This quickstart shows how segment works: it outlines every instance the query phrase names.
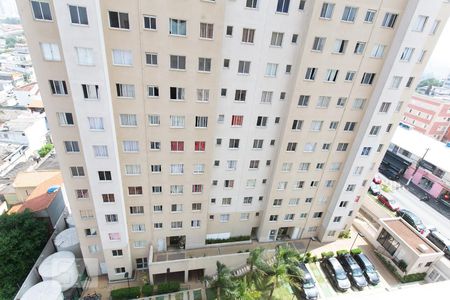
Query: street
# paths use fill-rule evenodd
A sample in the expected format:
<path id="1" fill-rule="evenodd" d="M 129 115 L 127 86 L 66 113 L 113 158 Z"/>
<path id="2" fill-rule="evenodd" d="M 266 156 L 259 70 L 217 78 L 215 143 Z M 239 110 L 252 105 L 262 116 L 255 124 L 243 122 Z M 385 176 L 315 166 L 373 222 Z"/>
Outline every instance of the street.
<path id="1" fill-rule="evenodd" d="M 393 182 L 389 180 L 381 174 L 380 175 L 383 180 L 383 183 L 387 184 L 392 190 L 391 194 L 394 196 L 400 207 L 409 210 L 418 216 L 427 227 L 430 228 L 434 227 L 448 238 L 450 238 L 450 209 L 440 204 L 434 202 L 434 200 L 430 200 L 427 202 L 423 202 L 417 197 L 397 182 Z"/>

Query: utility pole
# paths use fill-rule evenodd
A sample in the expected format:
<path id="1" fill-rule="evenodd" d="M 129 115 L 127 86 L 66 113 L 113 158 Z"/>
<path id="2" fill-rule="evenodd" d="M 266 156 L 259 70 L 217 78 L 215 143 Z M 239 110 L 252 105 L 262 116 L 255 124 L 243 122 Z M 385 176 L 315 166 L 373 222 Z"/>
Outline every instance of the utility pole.
<path id="1" fill-rule="evenodd" d="M 406 184 L 407 185 L 409 185 L 412 179 L 418 170 L 422 162 L 430 149 L 431 148 L 426 148 L 426 150 L 423 156 L 419 159 L 417 163 L 414 171 L 411 176 L 408 180 Z"/>

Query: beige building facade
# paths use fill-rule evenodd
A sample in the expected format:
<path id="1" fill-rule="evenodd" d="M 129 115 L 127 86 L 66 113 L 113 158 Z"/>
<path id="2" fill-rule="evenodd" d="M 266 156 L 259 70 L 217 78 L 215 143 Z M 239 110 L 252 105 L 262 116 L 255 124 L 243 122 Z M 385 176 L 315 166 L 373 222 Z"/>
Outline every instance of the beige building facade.
<path id="1" fill-rule="evenodd" d="M 403 110 L 403 104 L 410 96 L 448 17 L 450 3 L 439 0 L 358 1 L 238 0 L 215 1 L 197 0 L 181 1 L 17 0 L 68 195 L 88 270 L 91 276 L 107 273 L 110 280 L 123 279 L 124 273 L 148 267 L 150 249 L 156 253 L 184 248 L 191 249 L 203 247 L 208 239 L 250 236 L 262 242 L 316 237 L 323 241 L 332 241 L 351 224 L 360 204 L 359 199 L 367 188 Z"/>

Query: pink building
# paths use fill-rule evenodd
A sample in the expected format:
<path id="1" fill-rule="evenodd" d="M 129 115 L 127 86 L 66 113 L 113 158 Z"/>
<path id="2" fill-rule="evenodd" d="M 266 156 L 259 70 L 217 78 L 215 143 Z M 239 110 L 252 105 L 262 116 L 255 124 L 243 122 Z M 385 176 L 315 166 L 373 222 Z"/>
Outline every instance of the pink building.
<path id="1" fill-rule="evenodd" d="M 411 101 L 409 102 L 408 107 L 404 112 L 403 123 L 424 134 L 444 142 L 450 141 L 450 133 L 449 129 L 450 121 L 450 98 L 440 97 L 433 97 L 415 93 L 412 97 Z"/>

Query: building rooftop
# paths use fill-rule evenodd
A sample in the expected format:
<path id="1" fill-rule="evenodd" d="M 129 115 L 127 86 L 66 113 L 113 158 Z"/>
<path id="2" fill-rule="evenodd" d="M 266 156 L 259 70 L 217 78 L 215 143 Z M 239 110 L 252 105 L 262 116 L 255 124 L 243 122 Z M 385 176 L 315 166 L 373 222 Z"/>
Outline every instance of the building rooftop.
<path id="1" fill-rule="evenodd" d="M 31 113 L 27 112 L 20 115 L 15 119 L 10 120 L 4 123 L 0 131 L 19 131 L 19 132 L 23 131 L 34 124 L 38 119 L 44 118 L 44 115 L 36 113 Z"/>
<path id="2" fill-rule="evenodd" d="M 49 207 L 55 198 L 59 191 L 63 181 L 61 174 L 59 173 L 50 178 L 44 181 L 37 186 L 29 196 L 24 203 L 13 206 L 8 212 L 9 213 L 23 212 L 26 208 L 34 212 L 43 210 Z M 50 188 L 54 187 L 54 189 Z"/>
<path id="3" fill-rule="evenodd" d="M 14 181 L 13 185 L 15 188 L 26 187 L 37 186 L 49 179 L 50 179 L 60 174 L 60 171 L 34 171 L 30 172 L 22 172 L 18 173 Z"/>
<path id="4" fill-rule="evenodd" d="M 16 88 L 15 87 L 14 91 L 22 91 L 29 92 L 36 88 L 37 86 L 37 82 L 33 82 Z"/>
<path id="5" fill-rule="evenodd" d="M 394 232 L 405 242 L 418 254 L 427 253 L 425 254 L 433 253 L 437 253 L 438 251 L 431 247 L 423 237 L 416 231 L 408 226 L 403 220 L 399 218 L 393 219 L 387 219 L 383 220 L 387 227 L 391 229 Z"/>
<path id="6" fill-rule="evenodd" d="M 444 171 L 450 172 L 450 159 L 444 159 L 450 157 L 450 148 L 445 144 L 411 129 L 411 130 L 398 126 L 392 138 L 391 143 L 421 158 L 429 148 L 424 160 L 438 167 Z"/>

